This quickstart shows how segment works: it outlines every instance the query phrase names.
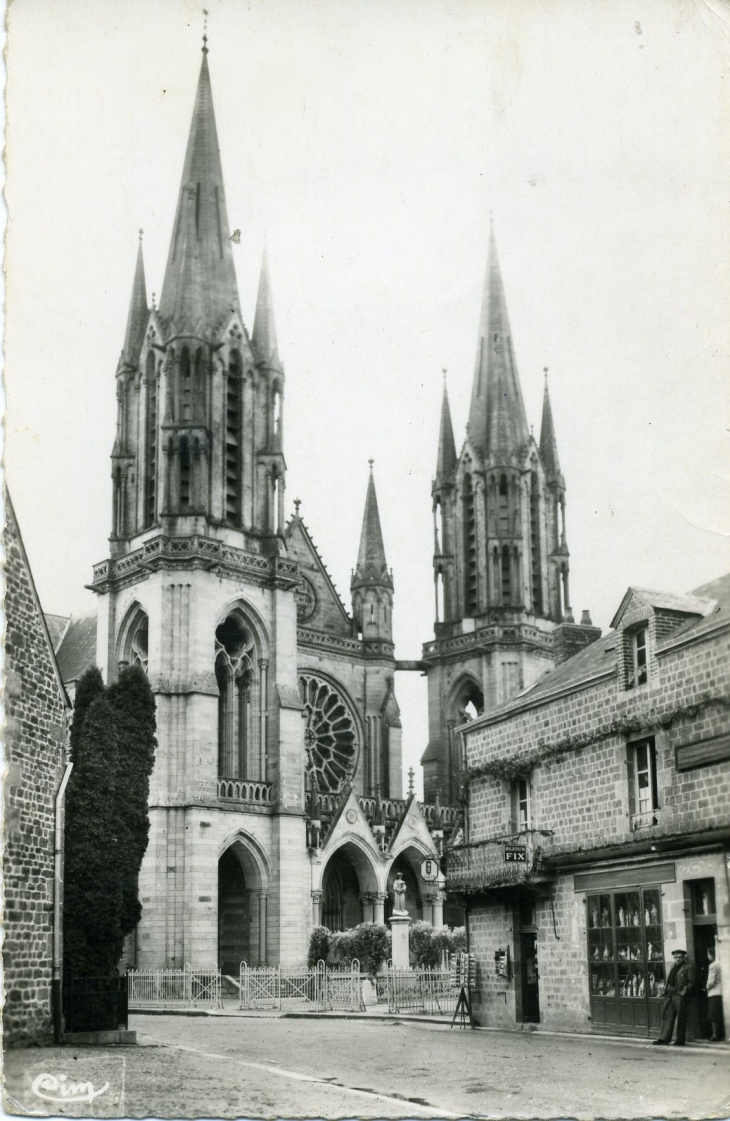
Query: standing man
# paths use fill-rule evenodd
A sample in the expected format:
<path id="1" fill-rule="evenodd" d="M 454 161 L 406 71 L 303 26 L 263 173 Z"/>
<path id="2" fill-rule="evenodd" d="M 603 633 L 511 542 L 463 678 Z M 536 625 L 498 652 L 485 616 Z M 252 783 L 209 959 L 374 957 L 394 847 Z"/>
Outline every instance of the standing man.
<path id="1" fill-rule="evenodd" d="M 653 1041 L 654 1045 L 665 1045 L 670 1044 L 676 1018 L 677 1026 L 676 1038 L 673 1045 L 684 1046 L 685 1041 L 688 1005 L 690 997 L 696 986 L 696 970 L 694 965 L 689 961 L 685 949 L 675 949 L 672 953 L 674 963 L 667 979 L 664 1004 L 662 1011 L 662 1023 L 660 1036 Z"/>

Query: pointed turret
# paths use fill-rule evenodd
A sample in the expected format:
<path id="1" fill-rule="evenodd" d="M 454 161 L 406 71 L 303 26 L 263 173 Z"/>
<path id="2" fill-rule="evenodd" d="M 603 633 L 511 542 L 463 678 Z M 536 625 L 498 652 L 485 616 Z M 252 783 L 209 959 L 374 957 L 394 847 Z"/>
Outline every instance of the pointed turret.
<path id="1" fill-rule="evenodd" d="M 253 328 L 252 339 L 253 348 L 258 358 L 273 367 L 280 367 L 279 357 L 268 260 L 268 254 L 265 247 L 263 255 Z"/>
<path id="2" fill-rule="evenodd" d="M 369 477 L 357 564 L 353 580 L 353 587 L 355 581 L 371 583 L 385 583 L 392 588 L 392 580 L 389 573 L 386 560 L 373 473 L 373 461 L 371 460 Z"/>
<path id="3" fill-rule="evenodd" d="M 232 307 L 239 309 L 238 292 L 229 230 L 224 187 L 207 57 L 205 45 L 184 165 L 175 220 L 159 307 L 160 314 L 173 334 L 210 335 Z"/>
<path id="4" fill-rule="evenodd" d="M 455 470 L 457 458 L 446 382 L 444 378 L 444 382 L 436 475 L 436 485 L 450 480 Z"/>
<path id="5" fill-rule="evenodd" d="M 123 347 L 121 357 L 121 362 L 135 368 L 137 367 L 149 315 L 149 309 L 147 303 L 146 285 L 141 234 L 140 230 L 140 236 L 132 292 Z"/>
<path id="6" fill-rule="evenodd" d="M 386 561 L 371 459 L 369 477 L 357 564 L 351 579 L 353 614 L 356 630 L 362 634 L 363 639 L 392 641 L 392 612 L 393 580 Z"/>
<path id="7" fill-rule="evenodd" d="M 549 479 L 558 479 L 561 475 L 557 446 L 548 385 L 547 370 L 546 368 L 540 439 L 540 454 L 546 474 Z"/>
<path id="8" fill-rule="evenodd" d="M 478 344 L 469 420 L 469 433 L 472 444 L 486 457 L 491 457 L 497 465 L 509 462 L 528 443 L 529 435 L 521 389 L 513 349 L 511 332 L 493 227 L 491 226 L 488 261 L 480 320 Z"/>

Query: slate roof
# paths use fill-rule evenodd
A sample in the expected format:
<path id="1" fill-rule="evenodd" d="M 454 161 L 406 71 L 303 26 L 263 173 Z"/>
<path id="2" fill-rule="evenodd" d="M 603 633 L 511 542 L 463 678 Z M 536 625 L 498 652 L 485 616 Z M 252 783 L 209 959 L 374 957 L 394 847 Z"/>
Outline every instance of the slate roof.
<path id="1" fill-rule="evenodd" d="M 526 705 L 543 700 L 565 689 L 576 689 L 594 679 L 604 675 L 615 675 L 617 671 L 617 645 L 620 637 L 615 630 L 611 630 L 577 654 L 544 673 L 538 681 L 504 704 L 472 722 L 472 726 L 518 711 Z M 658 651 L 670 647 L 681 638 L 704 636 L 730 622 L 730 573 L 698 588 L 687 596 L 676 596 L 665 593 L 646 593 L 655 597 L 652 605 L 666 610 L 687 611 L 689 605 L 693 605 L 694 614 L 674 629 L 657 646 Z M 709 605 L 709 613 L 701 617 L 697 615 L 698 604 Z"/>
<path id="2" fill-rule="evenodd" d="M 96 616 L 79 617 L 71 618 L 56 653 L 59 669 L 65 684 L 77 681 L 88 668 L 96 663 Z"/>
<path id="3" fill-rule="evenodd" d="M 44 615 L 49 635 L 55 651 L 58 647 L 70 618 L 66 616 L 44 613 Z"/>

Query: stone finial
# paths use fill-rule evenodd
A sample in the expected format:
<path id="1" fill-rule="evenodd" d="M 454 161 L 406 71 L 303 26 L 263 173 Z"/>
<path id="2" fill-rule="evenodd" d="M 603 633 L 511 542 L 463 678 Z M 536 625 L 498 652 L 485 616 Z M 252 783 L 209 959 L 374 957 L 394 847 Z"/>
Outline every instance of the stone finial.
<path id="1" fill-rule="evenodd" d="M 411 767 L 408 772 L 408 777 L 409 781 L 408 788 L 408 794 L 410 798 L 415 792 L 414 782 L 415 774 L 414 768 Z"/>

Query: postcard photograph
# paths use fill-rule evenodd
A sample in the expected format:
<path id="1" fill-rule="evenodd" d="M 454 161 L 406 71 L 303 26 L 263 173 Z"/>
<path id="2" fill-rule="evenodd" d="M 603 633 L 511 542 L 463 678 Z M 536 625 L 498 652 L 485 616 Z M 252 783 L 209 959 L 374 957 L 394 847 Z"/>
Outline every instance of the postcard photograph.
<path id="1" fill-rule="evenodd" d="M 730 111 L 729 0 L 202 0 L 11 0 L 6 13 L 3 977 L 4 1112 L 12 1116 L 211 1118 L 703 1118 L 730 1114 Z"/>

